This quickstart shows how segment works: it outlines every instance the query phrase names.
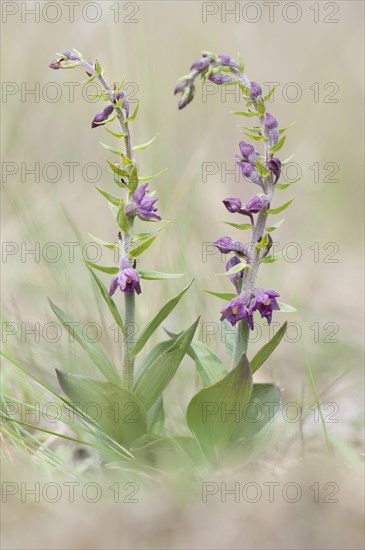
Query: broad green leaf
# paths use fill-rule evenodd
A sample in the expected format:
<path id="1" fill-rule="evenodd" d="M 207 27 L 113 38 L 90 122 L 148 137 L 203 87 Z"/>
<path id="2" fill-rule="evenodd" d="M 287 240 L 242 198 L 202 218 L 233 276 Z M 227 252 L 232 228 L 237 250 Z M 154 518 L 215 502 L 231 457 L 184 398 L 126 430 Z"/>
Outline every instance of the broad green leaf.
<path id="1" fill-rule="evenodd" d="M 49 299 L 50 306 L 62 324 L 70 334 L 84 349 L 103 375 L 109 382 L 118 384 L 120 381 L 119 375 L 115 367 L 101 349 L 94 343 L 89 342 L 84 339 L 82 331 L 80 327 L 80 323 L 74 321 L 68 317 L 66 313 Z"/>
<path id="2" fill-rule="evenodd" d="M 107 150 L 115 154 L 120 156 L 122 155 L 122 151 L 121 150 L 108 145 L 103 143 L 99 141 L 100 145 L 106 149 Z"/>
<path id="3" fill-rule="evenodd" d="M 150 145 L 159 137 L 159 133 L 157 133 L 152 139 L 147 142 L 143 144 L 139 145 L 133 147 L 133 150 L 143 150 L 147 148 Z"/>
<path id="4" fill-rule="evenodd" d="M 119 206 L 117 214 L 117 223 L 124 233 L 128 233 L 129 231 L 129 224 L 128 219 L 126 215 L 125 208 L 125 204 L 123 199 L 120 199 L 119 204 Z"/>
<path id="5" fill-rule="evenodd" d="M 217 276 L 222 276 L 226 275 L 227 276 L 240 272 L 240 271 L 249 267 L 249 264 L 241 262 L 240 263 L 234 266 L 229 270 L 224 273 L 216 274 L 214 275 Z"/>
<path id="6" fill-rule="evenodd" d="M 180 293 L 166 303 L 160 310 L 156 315 L 145 327 L 142 331 L 133 349 L 133 355 L 135 356 L 142 350 L 144 346 L 155 331 L 173 310 L 179 302 L 185 293 L 190 287 L 193 281 L 191 281 L 188 286 L 183 289 Z"/>
<path id="7" fill-rule="evenodd" d="M 237 366 L 222 379 L 214 385 L 206 387 L 193 397 L 187 408 L 187 424 L 197 439 L 201 447 L 208 455 L 213 454 L 216 459 L 232 435 L 240 418 L 243 409 L 249 401 L 252 389 L 252 375 L 250 365 L 245 355 L 243 355 Z"/>
<path id="8" fill-rule="evenodd" d="M 148 181 L 153 179 L 161 175 L 167 171 L 168 169 L 169 168 L 164 168 L 166 169 L 163 169 L 157 173 L 151 176 L 139 176 L 139 181 Z"/>
<path id="9" fill-rule="evenodd" d="M 182 277 L 185 274 L 175 274 L 165 273 L 157 271 L 147 270 L 138 270 L 139 275 L 141 279 L 150 280 L 174 279 Z"/>
<path id="10" fill-rule="evenodd" d="M 217 297 L 222 299 L 226 301 L 229 301 L 238 296 L 236 295 L 238 294 L 230 293 L 221 293 L 202 289 L 202 291 Z"/>
<path id="11" fill-rule="evenodd" d="M 136 118 L 139 108 L 139 102 L 138 102 L 133 112 L 129 117 L 124 120 L 125 124 L 127 124 L 131 121 L 132 121 Z"/>
<path id="12" fill-rule="evenodd" d="M 195 439 L 191 437 L 164 437 L 155 433 L 151 433 L 143 436 L 135 441 L 131 449 L 135 458 L 140 463 L 155 467 L 158 465 L 160 471 L 171 473 L 175 476 L 177 472 L 187 472 L 197 468 L 206 466 L 206 462 L 198 445 Z"/>
<path id="13" fill-rule="evenodd" d="M 240 421 L 236 426 L 231 438 L 230 442 L 237 442 L 250 439 L 258 434 L 265 427 L 273 423 L 275 417 L 280 409 L 281 403 L 281 397 L 280 388 L 275 384 L 265 384 L 253 384 L 252 393 L 249 401 L 242 413 Z"/>
<path id="14" fill-rule="evenodd" d="M 273 352 L 281 341 L 285 334 L 287 326 L 287 322 L 284 323 L 273 337 L 273 338 L 260 349 L 251 361 L 251 365 L 252 373 L 256 372 L 261 366 L 268 358 Z"/>
<path id="15" fill-rule="evenodd" d="M 134 393 L 140 400 L 147 412 L 163 392 L 170 382 L 175 374 L 177 369 L 183 358 L 189 348 L 198 324 L 199 318 L 186 330 L 177 337 L 172 346 L 163 353 L 151 364 L 143 370 L 136 383 Z"/>
<path id="16" fill-rule="evenodd" d="M 227 354 L 231 357 L 233 356 L 234 348 L 237 337 L 237 327 L 232 327 L 232 325 L 226 320 L 224 321 L 223 321 L 221 326 L 222 334 L 222 339 L 224 342 Z"/>
<path id="17" fill-rule="evenodd" d="M 286 137 L 288 136 L 283 136 L 277 143 L 270 148 L 270 153 L 272 154 L 277 152 L 281 150 L 286 140 Z"/>
<path id="18" fill-rule="evenodd" d="M 101 431 L 123 446 L 131 447 L 132 442 L 146 433 L 146 413 L 141 403 L 136 396 L 118 385 L 96 381 L 74 374 L 67 374 L 56 370 L 58 379 L 61 387 L 77 409 L 81 411 L 89 422 L 96 425 Z"/>
<path id="19" fill-rule="evenodd" d="M 289 305 L 278 301 L 279 302 L 277 302 L 280 308 L 279 312 L 292 313 L 298 311 L 293 307 Z"/>
<path id="20" fill-rule="evenodd" d="M 136 386 L 140 378 L 144 371 L 150 366 L 166 351 L 174 344 L 176 338 L 175 336 L 168 340 L 162 341 L 157 344 L 148 352 L 143 361 L 141 365 L 136 372 L 135 384 Z"/>
<path id="21" fill-rule="evenodd" d="M 265 113 L 265 107 L 264 103 L 260 97 L 258 97 L 257 102 L 257 111 L 259 116 L 262 117 Z"/>
<path id="22" fill-rule="evenodd" d="M 196 366 L 197 371 L 202 380 L 204 386 L 208 386 L 217 382 L 227 375 L 227 370 L 226 368 L 218 356 L 204 343 L 193 339 L 188 354 L 194 361 Z"/>
<path id="23" fill-rule="evenodd" d="M 118 249 L 119 246 L 117 242 L 113 243 L 109 243 L 89 233 L 89 235 L 95 242 L 104 247 L 110 249 Z"/>
<path id="24" fill-rule="evenodd" d="M 102 266 L 98 264 L 93 263 L 87 260 L 84 260 L 84 264 L 85 262 L 87 265 L 100 271 L 106 273 L 113 275 L 117 274 L 120 271 L 118 267 L 114 266 Z"/>
<path id="25" fill-rule="evenodd" d="M 292 199 L 280 206 L 275 208 L 270 208 L 267 212 L 267 214 L 276 214 L 281 212 L 287 208 L 288 208 L 290 204 L 295 200 L 293 199 Z"/>
<path id="26" fill-rule="evenodd" d="M 248 230 L 253 229 L 253 225 L 251 224 L 238 224 L 230 222 L 222 222 L 224 223 L 239 230 Z"/>
<path id="27" fill-rule="evenodd" d="M 120 202 L 120 198 L 114 196 L 102 189 L 96 186 L 96 188 L 99 192 L 101 194 L 105 197 L 108 201 L 116 206 L 119 206 Z"/>
<path id="28" fill-rule="evenodd" d="M 145 240 L 143 243 L 138 246 L 134 247 L 129 251 L 129 255 L 133 258 L 137 257 L 138 256 L 150 247 L 151 245 L 157 237 L 157 235 L 154 235 Z"/>
<path id="29" fill-rule="evenodd" d="M 277 229 L 282 225 L 285 220 L 285 218 L 283 218 L 283 219 L 270 226 L 266 227 L 266 231 L 268 232 L 271 232 Z"/>
<path id="30" fill-rule="evenodd" d="M 107 304 L 111 312 L 114 319 L 123 332 L 125 331 L 122 319 L 116 306 L 113 300 L 110 296 L 106 288 L 97 276 L 92 270 L 89 266 L 87 266 L 98 287 L 101 294 L 103 298 Z"/>
<path id="31" fill-rule="evenodd" d="M 147 416 L 147 433 L 151 433 L 160 435 L 164 429 L 165 419 L 165 415 L 162 394 L 155 402 L 149 410 Z"/>

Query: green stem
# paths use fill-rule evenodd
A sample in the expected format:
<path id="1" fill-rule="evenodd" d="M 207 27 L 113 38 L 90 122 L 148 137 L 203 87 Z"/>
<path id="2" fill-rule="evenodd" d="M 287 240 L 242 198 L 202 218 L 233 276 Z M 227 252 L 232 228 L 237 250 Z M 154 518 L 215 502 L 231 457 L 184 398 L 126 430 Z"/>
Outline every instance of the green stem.
<path id="1" fill-rule="evenodd" d="M 250 329 L 246 321 L 242 320 L 237 323 L 236 331 L 236 335 L 234 349 L 232 359 L 232 368 L 235 368 L 243 355 L 247 353 L 248 342 Z"/>

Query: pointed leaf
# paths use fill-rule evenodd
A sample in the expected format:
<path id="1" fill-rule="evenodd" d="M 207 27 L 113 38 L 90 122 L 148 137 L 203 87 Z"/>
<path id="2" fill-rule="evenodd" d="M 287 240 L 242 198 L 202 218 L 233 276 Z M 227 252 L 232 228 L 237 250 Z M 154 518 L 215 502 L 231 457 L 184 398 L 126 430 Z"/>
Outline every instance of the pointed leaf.
<path id="1" fill-rule="evenodd" d="M 133 150 L 143 150 L 147 148 L 150 145 L 159 137 L 159 133 L 157 133 L 152 139 L 147 142 L 143 144 L 139 145 L 133 147 Z"/>
<path id="2" fill-rule="evenodd" d="M 96 188 L 100 194 L 101 194 L 111 203 L 116 206 L 119 206 L 120 202 L 120 198 L 114 196 L 102 189 L 96 186 Z"/>
<path id="3" fill-rule="evenodd" d="M 94 424 L 104 433 L 120 444 L 129 447 L 134 440 L 146 433 L 146 413 L 140 401 L 130 392 L 117 385 L 93 380 L 74 374 L 67 374 L 56 370 L 58 379 L 61 387 L 77 408 L 81 411 L 88 421 Z"/>
<path id="4" fill-rule="evenodd" d="M 284 323 L 270 341 L 263 346 L 257 353 L 254 357 L 251 362 L 252 373 L 256 372 L 261 366 L 268 358 L 273 352 L 281 341 L 285 334 L 287 326 L 287 322 Z"/>
<path id="5" fill-rule="evenodd" d="M 270 148 L 270 153 L 275 153 L 281 150 L 286 140 L 286 137 L 288 136 L 283 136 L 277 143 Z"/>
<path id="6" fill-rule="evenodd" d="M 193 397 L 187 409 L 187 422 L 189 427 L 194 434 L 203 450 L 208 454 L 212 453 L 217 457 L 218 453 L 222 450 L 232 435 L 240 418 L 243 409 L 249 401 L 252 389 L 252 375 L 250 365 L 244 354 L 236 367 L 221 380 L 214 385 L 206 387 Z"/>
<path id="7" fill-rule="evenodd" d="M 109 243 L 89 233 L 89 235 L 95 242 L 104 247 L 110 249 L 118 249 L 119 246 L 118 243 Z"/>
<path id="8" fill-rule="evenodd" d="M 188 354 L 194 360 L 197 370 L 205 387 L 213 384 L 225 377 L 228 373 L 226 368 L 218 356 L 206 345 L 202 342 L 193 339 Z"/>
<path id="9" fill-rule="evenodd" d="M 113 275 L 117 274 L 120 271 L 118 267 L 114 266 L 102 266 L 98 264 L 93 263 L 87 260 L 83 260 L 87 265 L 100 271 L 106 273 Z"/>
<path id="10" fill-rule="evenodd" d="M 165 273 L 157 271 L 147 270 L 138 270 L 138 273 L 141 279 L 150 280 L 157 280 L 172 279 L 176 279 L 181 277 L 185 274 L 175 274 Z"/>
<path id="11" fill-rule="evenodd" d="M 277 229 L 282 225 L 285 220 L 285 218 L 283 218 L 283 219 L 270 226 L 266 227 L 266 231 L 269 232 L 275 231 Z"/>
<path id="12" fill-rule="evenodd" d="M 137 257 L 143 252 L 149 248 L 157 237 L 157 235 L 153 235 L 147 239 L 141 244 L 140 245 L 133 248 L 129 251 L 129 255 L 133 258 Z"/>
<path id="13" fill-rule="evenodd" d="M 121 168 L 116 164 L 111 162 L 107 159 L 106 160 L 106 161 L 108 165 L 115 174 L 121 178 L 128 177 L 129 174 L 128 171 Z"/>
<path id="14" fill-rule="evenodd" d="M 148 181 L 153 179 L 163 174 L 164 173 L 168 170 L 168 168 L 164 168 L 166 169 L 163 169 L 157 173 L 151 176 L 139 176 L 139 181 Z"/>
<path id="15" fill-rule="evenodd" d="M 135 192 L 138 186 L 138 180 L 139 182 L 138 175 L 138 171 L 137 166 L 138 165 L 134 164 L 128 177 L 128 187 L 129 191 L 131 194 Z"/>
<path id="16" fill-rule="evenodd" d="M 80 323 L 71 320 L 63 310 L 57 306 L 50 300 L 48 300 L 52 309 L 61 323 L 76 341 L 83 347 L 100 371 L 109 382 L 118 384 L 120 381 L 119 375 L 115 367 L 101 349 L 94 343 L 89 342 L 84 339 Z"/>
<path id="17" fill-rule="evenodd" d="M 145 327 L 142 331 L 133 349 L 133 355 L 135 356 L 142 350 L 144 346 L 155 331 L 173 310 L 179 302 L 183 296 L 190 287 L 193 281 L 191 281 L 188 286 L 183 289 L 180 293 L 166 303 L 160 310 L 157 314 Z"/>
<path id="18" fill-rule="evenodd" d="M 238 224 L 230 222 L 222 222 L 224 223 L 239 230 L 248 230 L 253 229 L 253 225 L 251 223 L 249 224 Z"/>
<path id="19" fill-rule="evenodd" d="M 146 411 L 148 411 L 154 403 L 161 395 L 175 374 L 177 369 L 188 349 L 192 340 L 198 324 L 199 317 L 194 324 L 176 338 L 172 346 L 161 355 L 150 365 L 144 369 L 137 381 L 134 392 L 136 396 L 140 399 Z"/>
<path id="20" fill-rule="evenodd" d="M 225 273 L 215 274 L 215 276 L 224 276 L 224 275 L 228 276 L 239 272 L 244 269 L 249 267 L 249 264 L 241 262 L 238 264 L 237 264 L 227 271 Z"/>
<path id="21" fill-rule="evenodd" d="M 267 212 L 267 214 L 276 214 L 281 212 L 287 208 L 288 208 L 290 204 L 295 200 L 293 199 L 290 200 L 277 208 L 270 208 Z"/>
<path id="22" fill-rule="evenodd" d="M 106 149 L 107 150 L 115 154 L 120 156 L 122 155 L 122 151 L 121 150 L 108 145 L 104 143 L 99 141 L 100 145 Z"/>
<path id="23" fill-rule="evenodd" d="M 229 301 L 238 296 L 236 295 L 238 294 L 230 293 L 223 293 L 215 292 L 203 289 L 202 290 L 202 291 L 217 297 L 222 299 L 226 301 Z"/>
<path id="24" fill-rule="evenodd" d="M 278 301 L 279 302 L 277 302 L 280 308 L 279 312 L 292 313 L 297 311 L 295 308 L 289 305 Z"/>
<path id="25" fill-rule="evenodd" d="M 138 102 L 133 112 L 129 117 L 124 120 L 125 124 L 127 124 L 131 121 L 132 121 L 136 118 L 139 108 L 139 102 Z"/>
<path id="26" fill-rule="evenodd" d="M 302 178 L 303 177 L 299 177 L 285 184 L 276 184 L 275 187 L 281 189 L 285 189 L 292 185 L 293 184 L 301 180 Z"/>
<path id="27" fill-rule="evenodd" d="M 155 402 L 149 410 L 147 416 L 147 433 L 151 433 L 159 435 L 163 433 L 165 421 L 165 415 L 162 394 Z"/>
<path id="28" fill-rule="evenodd" d="M 101 294 L 103 298 L 107 304 L 111 312 L 114 319 L 122 331 L 125 332 L 123 322 L 118 310 L 113 300 L 110 296 L 106 288 L 97 276 L 92 270 L 89 266 L 87 266 L 98 287 Z"/>
<path id="29" fill-rule="evenodd" d="M 238 116 L 251 117 L 257 116 L 257 113 L 253 111 L 235 111 L 231 111 L 231 114 L 238 115 Z"/>
<path id="30" fill-rule="evenodd" d="M 119 206 L 117 214 L 117 223 L 124 233 L 128 233 L 129 231 L 129 226 L 128 219 L 125 212 L 125 204 L 123 199 L 120 199 Z"/>

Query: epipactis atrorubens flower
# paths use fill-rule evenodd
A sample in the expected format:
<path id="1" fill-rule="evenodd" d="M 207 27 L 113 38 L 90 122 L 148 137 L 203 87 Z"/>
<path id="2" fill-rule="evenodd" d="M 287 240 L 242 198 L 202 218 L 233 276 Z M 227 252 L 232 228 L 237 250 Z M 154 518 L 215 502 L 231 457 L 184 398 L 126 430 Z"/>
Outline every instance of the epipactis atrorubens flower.
<path id="1" fill-rule="evenodd" d="M 129 101 L 128 100 L 123 92 L 120 91 L 115 94 L 115 99 L 117 103 L 121 98 L 123 100 L 121 108 L 125 111 L 127 117 L 129 117 L 130 107 Z"/>
<path id="2" fill-rule="evenodd" d="M 272 146 L 277 143 L 279 139 L 278 122 L 276 118 L 274 116 L 267 112 L 264 116 L 264 131 L 265 135 L 268 139 L 271 146 Z"/>
<path id="3" fill-rule="evenodd" d="M 251 163 L 255 163 L 256 159 L 259 158 L 259 154 L 256 150 L 253 145 L 246 142 L 242 140 L 239 144 L 240 151 L 242 156 L 236 155 L 236 158 L 238 158 L 242 161 L 247 161 Z"/>
<path id="4" fill-rule="evenodd" d="M 274 184 L 275 185 L 279 179 L 281 174 L 281 166 L 282 166 L 281 162 L 279 158 L 274 158 L 270 160 L 269 159 L 268 166 L 269 170 L 273 173 L 275 177 Z"/>
<path id="5" fill-rule="evenodd" d="M 233 252 L 240 256 L 242 256 L 248 259 L 249 258 L 249 254 L 247 249 L 241 242 L 234 240 L 228 236 L 224 236 L 219 239 L 213 243 L 213 246 L 216 246 L 221 253 L 226 254 Z"/>
<path id="6" fill-rule="evenodd" d="M 270 206 L 270 201 L 268 197 L 268 196 L 261 194 L 263 195 L 257 195 L 251 198 L 244 207 L 244 209 L 248 212 L 252 213 L 252 214 L 260 212 L 263 208 L 268 209 Z"/>
<path id="7" fill-rule="evenodd" d="M 106 107 L 101 111 L 96 114 L 92 122 L 91 127 L 94 128 L 103 125 L 110 116 L 114 110 L 114 106 L 113 105 L 109 105 Z"/>
<path id="8" fill-rule="evenodd" d="M 237 164 L 240 166 L 243 177 L 248 179 L 250 181 L 258 185 L 264 189 L 264 184 L 263 179 L 259 174 L 257 170 L 256 165 L 250 162 L 242 161 L 237 161 Z"/>
<path id="9" fill-rule="evenodd" d="M 232 274 L 227 276 L 229 279 L 234 286 L 235 286 L 237 293 L 240 293 L 241 289 L 241 284 L 244 272 L 244 269 L 243 269 L 237 273 Z M 241 263 L 241 259 L 237 256 L 234 256 L 228 260 L 226 264 L 226 271 L 228 271 L 234 267 L 235 266 Z"/>
<path id="10" fill-rule="evenodd" d="M 253 292 L 253 296 L 250 303 L 249 310 L 251 314 L 255 311 L 258 310 L 262 318 L 266 318 L 269 325 L 272 319 L 272 312 L 275 310 L 280 310 L 279 304 L 277 303 L 276 298 L 280 296 L 280 294 L 273 290 L 265 290 L 261 288 L 256 288 Z"/>
<path id="11" fill-rule="evenodd" d="M 127 204 L 125 210 L 127 217 L 132 217 L 137 215 L 141 219 L 146 221 L 151 220 L 161 220 L 161 217 L 156 214 L 158 209 L 154 206 L 158 199 L 152 196 L 146 195 L 147 191 L 148 183 L 145 183 L 136 190 L 133 194 L 133 201 Z"/>
<path id="12" fill-rule="evenodd" d="M 251 98 L 255 100 L 259 97 L 262 96 L 262 88 L 255 82 L 251 82 L 249 85 L 249 89 Z"/>
<path id="13" fill-rule="evenodd" d="M 237 62 L 230 56 L 226 54 L 219 54 L 218 57 L 220 61 L 223 66 L 227 66 L 235 69 L 239 69 L 239 66 Z"/>
<path id="14" fill-rule="evenodd" d="M 131 260 L 127 258 L 122 258 L 120 265 L 120 269 L 119 273 L 115 275 L 112 279 L 110 287 L 109 294 L 112 297 L 118 287 L 119 287 L 121 291 L 125 293 L 132 294 L 135 292 L 139 295 L 141 292 L 140 281 L 137 270 L 132 267 L 133 264 Z"/>
<path id="15" fill-rule="evenodd" d="M 212 61 L 212 60 L 209 56 L 205 56 L 193 62 L 190 68 L 190 70 L 194 70 L 203 71 L 208 68 Z"/>
<path id="16" fill-rule="evenodd" d="M 238 321 L 245 320 L 248 324 L 252 331 L 254 327 L 253 314 L 250 312 L 248 307 L 250 302 L 251 292 L 246 290 L 244 293 L 232 299 L 221 311 L 221 316 L 220 320 L 222 321 L 227 320 L 233 327 Z"/>
<path id="17" fill-rule="evenodd" d="M 243 206 L 240 198 L 236 197 L 228 197 L 222 201 L 227 210 L 231 213 L 236 213 L 240 211 L 242 207 Z"/>
<path id="18" fill-rule="evenodd" d="M 216 73 L 218 74 L 213 74 L 208 77 L 208 81 L 209 80 L 214 83 L 219 85 L 222 84 L 230 82 L 234 80 L 235 80 L 235 78 L 227 74 L 221 73 Z"/>

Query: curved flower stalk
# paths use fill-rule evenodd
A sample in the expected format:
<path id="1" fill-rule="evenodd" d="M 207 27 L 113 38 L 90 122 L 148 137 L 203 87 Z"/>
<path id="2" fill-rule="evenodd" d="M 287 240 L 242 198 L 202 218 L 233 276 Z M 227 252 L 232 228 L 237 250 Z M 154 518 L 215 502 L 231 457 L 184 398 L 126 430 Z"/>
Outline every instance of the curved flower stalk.
<path id="1" fill-rule="evenodd" d="M 268 215 L 283 211 L 287 204 L 275 209 L 269 208 L 276 188 L 286 188 L 279 183 L 283 162 L 276 156 L 286 141 L 285 128 L 280 129 L 276 118 L 266 110 L 265 102 L 271 94 L 263 98 L 261 86 L 249 80 L 244 71 L 242 60 L 236 61 L 228 55 L 217 55 L 210 52 L 203 52 L 202 58 L 192 63 L 189 74 L 180 79 L 175 89 L 175 93 L 182 93 L 178 109 L 183 108 L 191 102 L 195 93 L 195 82 L 198 77 L 219 84 L 237 84 L 241 90 L 247 111 L 234 113 L 248 118 L 257 117 L 258 122 L 257 126 L 246 128 L 242 133 L 259 143 L 264 144 L 261 154 L 253 144 L 243 141 L 239 142 L 239 152 L 236 156 L 238 165 L 245 179 L 258 186 L 260 190 L 245 203 L 238 197 L 228 197 L 222 201 L 229 213 L 249 216 L 252 233 L 250 244 L 247 248 L 241 243 L 226 236 L 220 238 L 213 244 L 224 254 L 231 253 L 235 254 L 226 264 L 227 275 L 235 287 L 237 292 L 221 311 L 221 321 L 226 320 L 238 329 L 233 357 L 233 367 L 237 364 L 241 356 L 246 353 L 249 336 L 249 329 L 254 329 L 254 313 L 258 312 L 270 325 L 273 312 L 282 308 L 275 298 L 281 296 L 275 290 L 256 287 L 256 282 L 259 266 L 264 262 L 271 261 L 276 258 L 268 255 L 272 245 L 271 231 L 277 227 L 267 228 Z M 231 226 L 241 228 L 238 224 L 227 222 Z M 247 224 L 243 224 L 241 229 L 247 229 Z"/>
<path id="2" fill-rule="evenodd" d="M 118 197 L 97 187 L 98 191 L 106 198 L 115 217 L 118 229 L 118 243 L 106 242 L 94 236 L 95 241 L 109 249 L 120 248 L 120 267 L 111 267 L 85 262 L 123 335 L 122 364 L 122 381 L 118 372 L 99 348 L 92 347 L 79 338 L 79 342 L 85 348 L 111 386 L 106 392 L 105 384 L 79 377 L 75 381 L 70 374 L 57 373 L 61 386 L 68 396 L 82 403 L 88 398 L 113 409 L 113 396 L 121 404 L 136 404 L 135 431 L 130 423 L 126 425 L 121 418 L 117 427 L 115 421 L 104 423 L 111 411 L 104 415 L 102 429 L 120 444 L 130 446 L 132 441 L 161 425 L 163 414 L 162 393 L 174 375 L 191 342 L 197 325 L 197 321 L 170 344 L 169 348 L 152 349 L 140 366 L 136 378 L 134 374 L 135 359 L 155 331 L 176 306 L 190 285 L 165 304 L 144 329 L 138 332 L 136 342 L 133 338 L 135 323 L 136 297 L 144 293 L 143 280 L 173 279 L 182 275 L 141 269 L 139 265 L 139 257 L 153 243 L 162 227 L 147 233 L 135 234 L 135 223 L 137 219 L 149 223 L 162 221 L 156 205 L 157 199 L 150 189 L 149 180 L 156 176 L 147 177 L 141 176 L 133 153 L 149 146 L 155 138 L 142 145 L 132 146 L 130 124 L 136 117 L 139 104 L 131 114 L 129 101 L 117 84 L 109 85 L 105 79 L 103 70 L 99 62 L 91 63 L 75 50 L 60 55 L 49 65 L 53 70 L 79 68 L 87 72 L 88 82 L 98 80 L 102 91 L 94 96 L 106 102 L 106 106 L 95 114 L 91 123 L 93 130 L 101 127 L 117 139 L 124 141 L 124 149 L 101 144 L 109 151 L 117 155 L 118 162 L 106 161 L 118 190 Z M 94 272 L 95 269 L 112 275 L 108 291 Z M 124 313 L 120 314 L 113 298 L 119 291 L 124 297 Z M 68 318 L 60 308 L 51 303 L 56 314 L 65 325 Z M 116 120 L 121 128 L 112 131 L 109 127 Z"/>

